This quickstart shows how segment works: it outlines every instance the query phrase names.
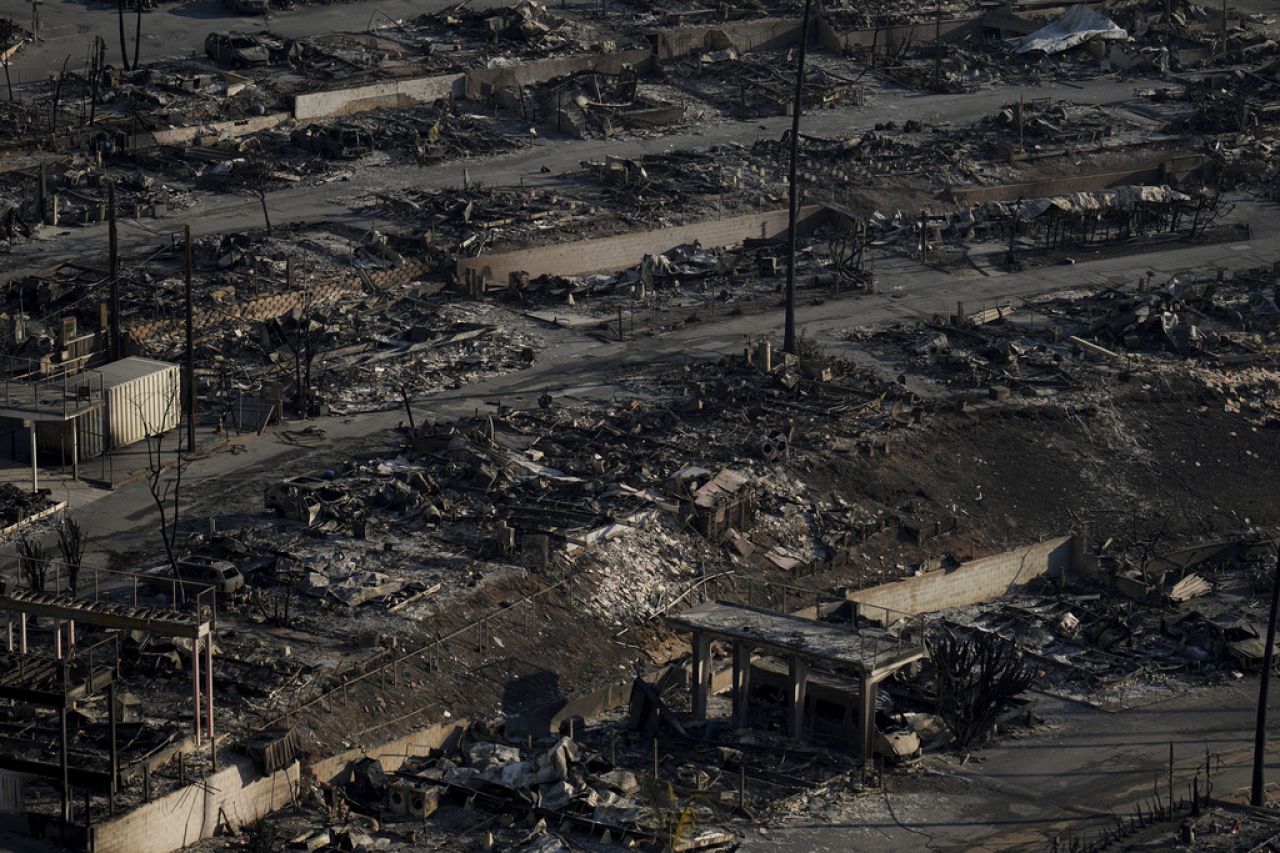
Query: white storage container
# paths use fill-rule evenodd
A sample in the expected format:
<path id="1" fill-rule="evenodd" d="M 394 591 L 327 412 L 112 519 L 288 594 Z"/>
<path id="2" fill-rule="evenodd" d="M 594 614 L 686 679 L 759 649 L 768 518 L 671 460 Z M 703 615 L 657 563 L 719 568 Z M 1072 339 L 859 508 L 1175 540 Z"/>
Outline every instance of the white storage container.
<path id="1" fill-rule="evenodd" d="M 107 441 L 110 448 L 125 446 L 176 428 L 181 419 L 181 378 L 179 365 L 138 357 L 128 357 L 97 368 L 102 377 Z"/>

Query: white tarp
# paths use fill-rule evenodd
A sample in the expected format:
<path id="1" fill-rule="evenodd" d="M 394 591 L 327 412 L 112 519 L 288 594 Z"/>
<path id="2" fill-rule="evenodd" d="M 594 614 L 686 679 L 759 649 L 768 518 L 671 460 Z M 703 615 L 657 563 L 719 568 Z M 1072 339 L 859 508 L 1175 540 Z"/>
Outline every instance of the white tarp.
<path id="1" fill-rule="evenodd" d="M 1052 55 L 1068 50 L 1094 38 L 1105 40 L 1128 40 L 1128 33 L 1104 15 L 1083 5 L 1075 5 L 1056 20 L 1023 38 L 1015 51 L 1020 54 L 1037 51 Z"/>

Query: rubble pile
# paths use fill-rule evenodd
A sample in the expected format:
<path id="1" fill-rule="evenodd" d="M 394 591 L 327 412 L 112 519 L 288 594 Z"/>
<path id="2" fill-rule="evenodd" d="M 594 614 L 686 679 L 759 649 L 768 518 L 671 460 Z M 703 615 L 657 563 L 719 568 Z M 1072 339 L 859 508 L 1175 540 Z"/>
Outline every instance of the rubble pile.
<path id="1" fill-rule="evenodd" d="M 1040 689 L 1112 708 L 1130 707 L 1187 689 L 1188 684 L 1211 684 L 1236 679 L 1241 672 L 1257 672 L 1265 645 L 1265 612 L 1257 596 L 1256 577 L 1267 575 L 1264 566 L 1274 563 L 1274 544 L 1265 539 L 1213 544 L 1165 556 L 1155 556 L 1146 542 L 1116 543 L 1099 554 L 1102 575 L 1115 578 L 1120 591 L 1081 578 L 1064 588 L 1056 581 L 1045 581 L 1029 594 L 1006 596 L 997 602 L 939 613 L 936 624 L 951 630 L 991 633 L 1015 644 L 1037 665 Z"/>

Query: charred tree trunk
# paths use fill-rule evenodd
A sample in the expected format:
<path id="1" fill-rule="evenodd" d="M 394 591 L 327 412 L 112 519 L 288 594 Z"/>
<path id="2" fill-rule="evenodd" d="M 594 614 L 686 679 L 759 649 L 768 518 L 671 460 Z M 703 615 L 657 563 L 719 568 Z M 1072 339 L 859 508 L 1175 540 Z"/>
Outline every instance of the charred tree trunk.
<path id="1" fill-rule="evenodd" d="M 120 45 L 122 56 L 122 67 L 124 71 L 130 70 L 129 59 L 126 40 L 124 16 L 125 7 L 124 0 L 117 0 L 117 9 Z"/>
<path id="2" fill-rule="evenodd" d="M 136 70 L 139 66 L 139 61 L 142 21 L 143 9 L 144 0 L 136 0 L 137 4 L 135 31 L 135 36 L 134 51 L 132 67 Z"/>

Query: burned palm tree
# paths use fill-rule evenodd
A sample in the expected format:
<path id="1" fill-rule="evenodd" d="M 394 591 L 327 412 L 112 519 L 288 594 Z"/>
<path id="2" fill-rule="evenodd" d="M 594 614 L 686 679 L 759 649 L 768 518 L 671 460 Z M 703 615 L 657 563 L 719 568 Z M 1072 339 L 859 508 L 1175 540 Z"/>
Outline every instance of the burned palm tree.
<path id="1" fill-rule="evenodd" d="M 1031 685 L 1032 673 L 1026 665 L 1022 654 L 1013 644 L 995 635 L 980 634 L 971 638 L 945 633 L 928 642 L 930 657 L 936 669 L 936 694 L 939 714 L 952 733 L 956 745 L 963 748 L 988 734 L 993 728 L 999 715 L 1011 706 L 1014 698 Z"/>
<path id="2" fill-rule="evenodd" d="M 87 540 L 87 536 L 81 527 L 75 519 L 64 515 L 58 526 L 58 547 L 63 563 L 67 570 L 69 591 L 74 595 L 78 587 L 78 579 L 80 572 Z"/>
<path id="3" fill-rule="evenodd" d="M 42 593 L 46 591 L 47 576 L 50 559 L 43 545 L 34 539 L 24 535 L 18 540 L 17 545 L 20 571 L 30 591 L 34 593 Z"/>

